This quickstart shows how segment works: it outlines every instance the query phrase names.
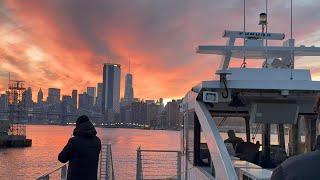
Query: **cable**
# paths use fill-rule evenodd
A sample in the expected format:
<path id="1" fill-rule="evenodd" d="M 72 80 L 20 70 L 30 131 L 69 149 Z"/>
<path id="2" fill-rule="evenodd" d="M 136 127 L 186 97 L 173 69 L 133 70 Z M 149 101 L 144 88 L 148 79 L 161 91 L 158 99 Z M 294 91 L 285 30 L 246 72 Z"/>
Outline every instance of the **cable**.
<path id="1" fill-rule="evenodd" d="M 240 67 L 242 68 L 246 68 L 247 64 L 245 56 L 243 62 Z"/>
<path id="2" fill-rule="evenodd" d="M 252 139 L 254 143 L 254 141 L 255 139 L 261 124 L 257 124 L 255 131 L 253 134 Z"/>
<path id="3" fill-rule="evenodd" d="M 227 118 L 228 117 L 223 117 L 223 118 L 220 122 L 217 127 L 219 128 L 225 121 Z"/>
<path id="4" fill-rule="evenodd" d="M 226 91 L 221 93 L 223 98 L 225 99 L 228 98 L 229 94 L 229 93 L 226 81 L 226 77 L 223 77 L 222 81 L 223 81 L 224 86 L 225 90 Z"/>

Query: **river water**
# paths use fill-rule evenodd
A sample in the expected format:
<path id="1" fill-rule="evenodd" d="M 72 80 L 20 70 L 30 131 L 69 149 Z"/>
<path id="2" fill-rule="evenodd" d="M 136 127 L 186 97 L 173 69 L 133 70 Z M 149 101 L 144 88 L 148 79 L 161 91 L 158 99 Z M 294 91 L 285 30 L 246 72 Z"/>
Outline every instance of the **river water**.
<path id="1" fill-rule="evenodd" d="M 53 169 L 62 164 L 58 162 L 57 157 L 60 151 L 67 142 L 71 135 L 74 127 L 70 126 L 58 126 L 36 125 L 27 125 L 27 136 L 33 140 L 33 145 L 29 148 L 5 149 L 0 149 L 0 180 L 16 180 L 33 179 L 38 176 Z M 128 129 L 111 129 L 97 128 L 98 134 L 103 143 L 111 143 L 112 145 L 114 167 L 116 179 L 135 179 L 136 159 L 136 150 L 139 145 L 144 149 L 175 150 L 179 150 L 180 140 L 180 132 L 176 131 L 150 130 Z"/>
<path id="2" fill-rule="evenodd" d="M 27 136 L 33 140 L 33 147 L 25 148 L 0 149 L 0 180 L 16 180 L 33 179 L 61 165 L 61 163 L 56 159 L 59 153 L 71 136 L 74 127 L 70 126 L 36 125 L 27 125 Z M 136 169 L 136 151 L 139 146 L 143 149 L 170 150 L 180 150 L 180 131 L 149 130 L 130 129 L 97 128 L 98 135 L 102 141 L 102 143 L 112 143 L 112 149 L 115 174 L 116 179 L 124 180 L 131 179 L 135 179 Z M 277 135 L 271 134 L 271 144 L 277 144 Z M 245 139 L 245 133 L 238 133 L 237 135 Z M 227 133 L 221 133 L 222 138 L 227 139 Z M 261 140 L 261 135 L 257 134 L 256 140 Z M 286 135 L 286 141 L 288 141 L 288 137 Z"/>

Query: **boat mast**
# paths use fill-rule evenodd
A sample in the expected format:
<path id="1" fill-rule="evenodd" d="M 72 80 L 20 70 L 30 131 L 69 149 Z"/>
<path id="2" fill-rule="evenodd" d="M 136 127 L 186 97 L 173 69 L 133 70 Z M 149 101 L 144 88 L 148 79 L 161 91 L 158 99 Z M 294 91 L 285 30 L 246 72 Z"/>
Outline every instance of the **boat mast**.
<path id="1" fill-rule="evenodd" d="M 243 62 L 241 66 L 242 68 L 246 68 L 246 63 L 247 65 L 246 60 L 246 34 L 245 36 L 246 32 L 246 0 L 244 0 L 243 3 L 243 20 L 244 24 L 243 25 L 243 45 L 244 43 L 243 48 L 244 48 L 243 53 Z"/>
<path id="2" fill-rule="evenodd" d="M 265 6 L 266 10 L 265 8 L 266 16 L 266 22 L 265 27 L 266 25 L 265 32 L 265 43 L 266 41 L 265 47 L 266 59 L 266 63 L 268 59 L 268 48 L 267 50 L 268 44 L 268 37 L 267 39 L 268 35 L 268 0 L 266 0 L 266 5 L 265 3 L 266 8 Z"/>
<path id="3" fill-rule="evenodd" d="M 291 0 L 291 5 L 290 16 L 291 20 L 290 27 L 291 41 L 293 41 L 293 0 Z M 294 44 L 296 43 L 292 42 L 290 43 L 291 47 L 291 69 L 294 69 L 294 63 L 295 65 L 294 58 L 295 58 L 294 55 L 294 51 L 293 47 L 294 49 Z"/>

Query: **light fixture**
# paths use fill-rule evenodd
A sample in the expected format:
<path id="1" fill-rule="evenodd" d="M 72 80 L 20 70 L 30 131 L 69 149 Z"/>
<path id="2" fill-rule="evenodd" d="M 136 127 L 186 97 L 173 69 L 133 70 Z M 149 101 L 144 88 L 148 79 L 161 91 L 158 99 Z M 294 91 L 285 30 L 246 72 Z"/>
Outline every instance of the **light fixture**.
<path id="1" fill-rule="evenodd" d="M 265 13 L 260 13 L 260 16 L 259 25 L 263 25 L 261 26 L 267 25 L 267 14 Z"/>

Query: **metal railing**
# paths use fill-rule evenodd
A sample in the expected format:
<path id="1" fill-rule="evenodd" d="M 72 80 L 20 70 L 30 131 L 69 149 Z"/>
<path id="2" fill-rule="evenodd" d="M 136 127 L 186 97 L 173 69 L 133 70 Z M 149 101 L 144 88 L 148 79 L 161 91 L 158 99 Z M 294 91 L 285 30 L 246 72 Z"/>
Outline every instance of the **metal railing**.
<path id="1" fill-rule="evenodd" d="M 99 173 L 98 171 L 100 180 L 114 180 L 114 170 L 113 166 L 112 153 L 111 144 L 106 144 L 108 145 L 102 145 L 101 154 L 100 152 Z"/>
<path id="2" fill-rule="evenodd" d="M 181 180 L 181 155 L 182 157 L 181 151 L 161 150 L 143 150 L 139 147 L 137 150 L 137 154 L 136 175 L 136 180 L 157 179 L 164 179 L 169 180 L 174 179 Z"/>
<path id="3" fill-rule="evenodd" d="M 60 166 L 57 168 L 49 172 L 48 172 L 37 178 L 35 179 L 38 180 L 42 180 L 57 179 L 66 180 L 67 178 L 67 171 L 68 163 L 67 163 Z"/>
<path id="4" fill-rule="evenodd" d="M 111 144 L 103 144 L 101 148 L 99 163 L 98 173 L 97 177 L 101 180 L 114 180 L 114 173 L 112 155 Z M 37 178 L 35 179 L 38 180 L 46 180 L 55 179 L 66 180 L 67 178 L 68 163 L 66 163 L 44 174 Z"/>

